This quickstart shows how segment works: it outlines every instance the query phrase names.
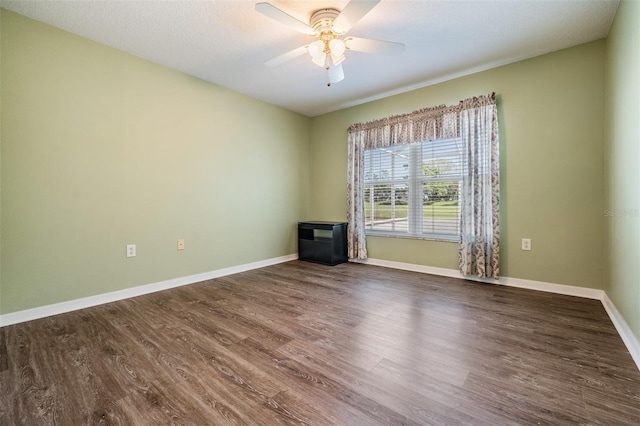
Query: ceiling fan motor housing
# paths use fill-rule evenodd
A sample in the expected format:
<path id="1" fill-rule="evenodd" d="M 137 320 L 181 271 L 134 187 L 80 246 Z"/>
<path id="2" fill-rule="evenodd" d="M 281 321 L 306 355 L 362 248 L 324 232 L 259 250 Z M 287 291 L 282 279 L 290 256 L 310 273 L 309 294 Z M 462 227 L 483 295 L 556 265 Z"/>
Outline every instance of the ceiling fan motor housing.
<path id="1" fill-rule="evenodd" d="M 315 11 L 310 17 L 310 24 L 316 33 L 317 37 L 323 40 L 329 40 L 335 38 L 337 35 L 333 28 L 333 22 L 340 13 L 338 10 L 330 8 L 326 8 Z"/>

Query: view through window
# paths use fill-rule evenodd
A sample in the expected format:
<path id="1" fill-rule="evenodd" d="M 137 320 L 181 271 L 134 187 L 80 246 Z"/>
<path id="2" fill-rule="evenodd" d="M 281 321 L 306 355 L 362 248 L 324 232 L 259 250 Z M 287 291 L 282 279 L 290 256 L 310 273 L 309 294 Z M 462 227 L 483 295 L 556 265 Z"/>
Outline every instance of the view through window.
<path id="1" fill-rule="evenodd" d="M 364 163 L 365 191 L 365 228 L 368 234 L 401 236 L 451 240 L 457 240 L 459 233 L 459 198 L 463 173 L 462 156 L 462 145 L 460 139 L 447 139 L 404 145 L 398 145 L 366 150 Z"/>

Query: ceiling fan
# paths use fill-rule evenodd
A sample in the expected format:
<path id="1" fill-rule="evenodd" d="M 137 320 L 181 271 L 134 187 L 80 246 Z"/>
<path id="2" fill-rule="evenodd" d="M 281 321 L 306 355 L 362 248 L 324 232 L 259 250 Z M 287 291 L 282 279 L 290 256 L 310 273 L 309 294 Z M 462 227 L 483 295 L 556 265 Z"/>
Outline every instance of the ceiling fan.
<path id="1" fill-rule="evenodd" d="M 314 36 L 316 40 L 266 61 L 266 65 L 272 67 L 282 64 L 307 53 L 311 56 L 313 63 L 322 67 L 328 71 L 328 86 L 341 81 L 345 78 L 342 63 L 345 59 L 345 52 L 349 50 L 361 52 L 392 55 L 401 53 L 404 49 L 404 44 L 400 43 L 347 36 L 346 33 L 372 9 L 378 4 L 381 0 L 352 0 L 340 11 L 333 8 L 323 8 L 312 13 L 308 25 L 269 3 L 261 2 L 255 5 L 255 10 L 305 35 Z"/>

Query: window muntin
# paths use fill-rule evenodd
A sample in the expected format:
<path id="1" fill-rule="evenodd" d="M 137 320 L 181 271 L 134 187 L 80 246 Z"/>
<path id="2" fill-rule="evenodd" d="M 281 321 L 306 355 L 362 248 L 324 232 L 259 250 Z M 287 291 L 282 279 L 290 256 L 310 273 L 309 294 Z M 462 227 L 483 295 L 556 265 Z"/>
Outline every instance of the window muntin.
<path id="1" fill-rule="evenodd" d="M 365 150 L 364 177 L 365 227 L 367 234 L 450 240 L 457 240 L 459 235 L 459 197 L 463 172 L 461 142 L 459 139 L 446 139 L 406 145 L 401 145 Z"/>

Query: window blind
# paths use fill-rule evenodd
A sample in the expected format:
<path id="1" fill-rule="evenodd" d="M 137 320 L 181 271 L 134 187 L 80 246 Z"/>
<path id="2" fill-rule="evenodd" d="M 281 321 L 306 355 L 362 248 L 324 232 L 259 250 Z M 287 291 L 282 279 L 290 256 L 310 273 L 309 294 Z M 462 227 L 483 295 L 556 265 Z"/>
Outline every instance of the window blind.
<path id="1" fill-rule="evenodd" d="M 443 139 L 433 141 L 371 149 L 365 150 L 364 162 L 365 210 L 365 228 L 368 233 L 382 235 L 397 235 L 450 240 L 457 240 L 459 233 L 459 198 L 463 169 L 461 139 Z"/>

